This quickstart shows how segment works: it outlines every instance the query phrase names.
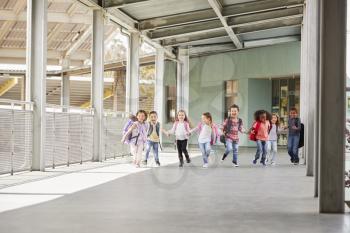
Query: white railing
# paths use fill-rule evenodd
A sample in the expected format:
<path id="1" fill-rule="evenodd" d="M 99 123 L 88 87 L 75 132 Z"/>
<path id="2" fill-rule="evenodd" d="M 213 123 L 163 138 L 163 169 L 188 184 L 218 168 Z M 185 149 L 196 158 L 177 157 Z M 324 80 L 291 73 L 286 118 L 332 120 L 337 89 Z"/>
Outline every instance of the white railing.
<path id="1" fill-rule="evenodd" d="M 0 174 L 10 173 L 12 174 L 19 171 L 30 170 L 32 162 L 32 149 L 33 127 L 33 103 L 30 102 L 0 99 Z"/>
<path id="2" fill-rule="evenodd" d="M 129 116 L 129 114 L 124 112 L 105 112 L 104 121 L 104 132 L 105 154 L 105 159 L 120 157 L 122 157 L 130 155 L 129 147 L 125 144 L 121 143 L 123 127 L 127 121 Z"/>
<path id="3" fill-rule="evenodd" d="M 93 156 L 93 109 L 85 109 L 65 106 L 51 105 L 47 105 L 46 122 L 46 133 L 45 156 L 45 166 L 55 168 L 55 166 L 65 165 L 69 166 L 70 164 L 81 163 L 81 164 L 86 161 L 91 161 Z"/>

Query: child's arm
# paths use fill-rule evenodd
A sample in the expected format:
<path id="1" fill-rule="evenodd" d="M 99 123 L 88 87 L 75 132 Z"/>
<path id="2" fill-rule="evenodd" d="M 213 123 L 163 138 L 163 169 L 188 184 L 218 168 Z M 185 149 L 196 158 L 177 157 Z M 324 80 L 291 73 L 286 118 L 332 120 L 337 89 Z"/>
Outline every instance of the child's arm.
<path id="1" fill-rule="evenodd" d="M 133 130 L 137 127 L 136 123 L 133 123 L 133 124 L 129 129 L 123 136 L 121 140 L 121 142 L 123 142 L 124 143 L 127 137 L 131 134 L 132 130 Z"/>
<path id="2" fill-rule="evenodd" d="M 199 126 L 196 127 L 192 129 L 191 128 L 188 134 L 189 135 L 190 135 L 195 132 L 198 132 L 199 130 Z"/>

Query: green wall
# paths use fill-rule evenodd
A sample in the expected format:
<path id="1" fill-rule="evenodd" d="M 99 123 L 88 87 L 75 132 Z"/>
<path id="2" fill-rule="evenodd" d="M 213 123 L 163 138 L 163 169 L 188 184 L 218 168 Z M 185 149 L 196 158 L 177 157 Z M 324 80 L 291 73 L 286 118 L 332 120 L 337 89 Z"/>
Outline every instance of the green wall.
<path id="1" fill-rule="evenodd" d="M 223 119 L 224 101 L 225 94 L 224 87 L 225 80 L 239 80 L 239 91 L 238 104 L 241 109 L 240 113 L 246 128 L 250 127 L 253 117 L 254 110 L 261 109 L 271 110 L 271 82 L 270 78 L 277 77 L 291 76 L 300 73 L 300 41 L 278 45 L 224 53 L 213 55 L 194 58 L 190 58 L 190 110 L 189 115 L 192 121 L 196 124 L 200 119 L 201 113 L 208 111 L 212 113 L 215 122 L 221 123 Z M 176 77 L 176 65 L 172 62 L 167 62 L 166 67 L 165 85 L 174 85 Z M 245 146 L 252 145 L 248 141 L 246 135 L 241 135 L 241 145 Z M 195 143 L 195 139 L 191 141 Z"/>

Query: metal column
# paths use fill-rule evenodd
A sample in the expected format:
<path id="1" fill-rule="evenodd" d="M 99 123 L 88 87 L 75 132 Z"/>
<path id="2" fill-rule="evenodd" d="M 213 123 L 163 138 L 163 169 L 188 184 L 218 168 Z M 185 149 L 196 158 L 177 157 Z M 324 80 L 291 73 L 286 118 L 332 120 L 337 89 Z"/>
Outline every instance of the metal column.
<path id="1" fill-rule="evenodd" d="M 45 170 L 44 148 L 45 144 L 46 122 L 46 75 L 47 53 L 47 0 L 27 0 L 27 53 L 26 60 L 27 58 L 26 85 L 26 100 L 34 102 L 33 113 L 33 149 L 32 170 L 41 171 Z"/>
<path id="2" fill-rule="evenodd" d="M 189 49 L 178 48 L 178 52 L 177 57 L 179 61 L 177 64 L 177 109 L 180 110 L 180 109 L 185 110 L 188 115 L 189 113 L 189 61 Z"/>
<path id="3" fill-rule="evenodd" d="M 320 101 L 319 148 L 319 211 L 322 213 L 343 213 L 345 208 L 344 199 L 345 192 L 344 185 L 345 157 L 345 142 L 344 138 L 345 126 L 345 108 L 346 86 L 346 24 L 347 16 L 346 11 L 347 7 L 346 0 L 321 0 L 320 23 L 320 91 L 319 89 Z"/>
<path id="4" fill-rule="evenodd" d="M 155 63 L 156 71 L 155 94 L 154 103 L 154 107 L 158 114 L 159 122 L 164 125 L 165 113 L 165 103 L 164 98 L 165 100 L 164 81 L 164 75 L 165 57 L 165 53 L 164 49 L 157 49 L 156 52 L 156 59 Z M 162 133 L 160 137 L 162 143 Z"/>
<path id="5" fill-rule="evenodd" d="M 139 58 L 140 42 L 141 38 L 139 33 L 131 33 L 130 37 L 129 38 L 129 44 L 128 59 L 127 66 L 126 89 L 126 112 L 136 114 L 139 108 L 139 77 L 140 65 Z"/>
<path id="6" fill-rule="evenodd" d="M 104 16 L 102 10 L 93 10 L 93 32 L 92 55 L 92 93 L 91 97 L 92 101 L 92 106 L 95 110 L 94 115 L 93 134 L 93 161 L 102 161 L 104 154 L 103 131 L 104 126 L 103 121 L 104 111 L 103 107 L 104 101 Z"/>
<path id="7" fill-rule="evenodd" d="M 62 72 L 61 81 L 61 105 L 66 106 L 70 106 L 70 79 L 69 75 L 65 76 Z M 62 70 L 64 70 L 69 69 L 70 65 L 70 61 L 67 59 L 63 59 L 62 62 Z"/>

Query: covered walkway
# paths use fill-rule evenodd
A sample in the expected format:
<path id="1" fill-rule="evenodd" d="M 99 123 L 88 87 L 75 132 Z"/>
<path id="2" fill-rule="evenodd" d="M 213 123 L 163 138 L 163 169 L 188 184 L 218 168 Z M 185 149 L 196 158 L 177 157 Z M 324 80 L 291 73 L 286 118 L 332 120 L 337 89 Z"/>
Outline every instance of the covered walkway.
<path id="1" fill-rule="evenodd" d="M 316 215 L 318 209 L 317 200 L 313 198 L 313 179 L 305 176 L 305 166 L 294 166 L 289 164 L 285 153 L 280 154 L 279 166 L 266 168 L 251 165 L 252 150 L 245 150 L 241 155 L 241 168 L 232 168 L 230 161 L 225 161 L 222 165 L 212 158 L 213 167 L 209 169 L 202 169 L 199 156 L 192 163 L 183 169 L 179 169 L 176 164 L 170 164 L 176 161 L 176 153 L 170 153 L 163 157 L 170 165 L 133 173 L 90 188 L 66 195 L 48 202 L 20 209 L 0 213 L 0 231 L 9 233 L 18 232 L 56 233 L 60 232 L 125 232 L 160 232 L 270 232 L 315 232 L 319 233 L 326 232 L 350 232 L 350 219 L 348 215 Z M 91 173 L 101 174 L 106 173 L 114 174 L 122 171 L 116 165 L 98 170 L 92 170 Z M 62 184 L 60 188 L 55 186 L 55 190 L 64 189 L 67 184 Z M 49 187 L 41 191 L 50 193 Z M 192 156 L 197 156 L 198 152 L 191 152 Z M 13 191 L 18 190 L 18 186 L 12 187 Z M 90 173 L 88 170 L 80 173 Z"/>

